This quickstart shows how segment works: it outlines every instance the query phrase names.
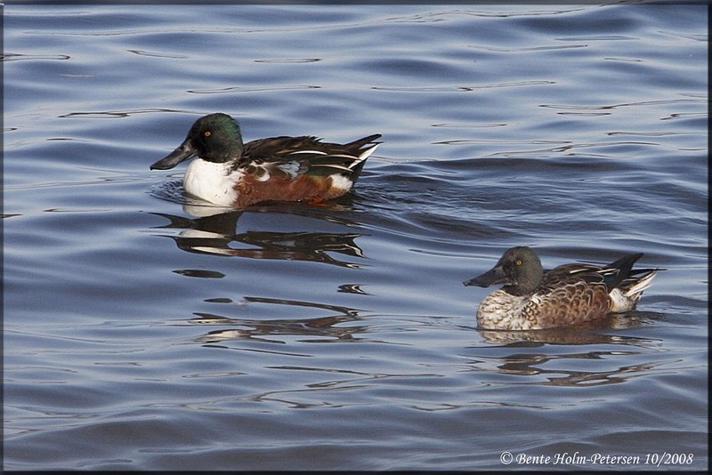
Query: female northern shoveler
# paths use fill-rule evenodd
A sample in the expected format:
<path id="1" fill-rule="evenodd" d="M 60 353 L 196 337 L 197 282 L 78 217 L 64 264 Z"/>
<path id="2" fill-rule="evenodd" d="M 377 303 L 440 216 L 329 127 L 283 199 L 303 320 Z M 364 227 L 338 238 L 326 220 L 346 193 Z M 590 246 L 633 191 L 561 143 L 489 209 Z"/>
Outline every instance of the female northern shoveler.
<path id="1" fill-rule="evenodd" d="M 644 254 L 640 253 L 625 256 L 607 266 L 600 266 L 588 264 L 565 264 L 545 272 L 536 253 L 530 247 L 515 247 L 507 250 L 492 269 L 479 276 L 463 283 L 467 286 L 474 285 L 485 287 L 495 284 L 506 284 L 503 288 L 492 293 L 483 300 L 477 311 L 478 326 L 483 329 L 504 330 L 532 330 L 567 326 L 603 318 L 608 314 L 626 312 L 633 310 L 659 269 L 644 269 L 632 270 L 633 264 Z"/>
<path id="2" fill-rule="evenodd" d="M 349 191 L 359 175 L 367 158 L 374 152 L 379 142 L 373 142 L 382 136 L 375 134 L 346 144 L 326 143 L 312 136 L 292 137 L 283 136 L 256 140 L 243 144 L 240 128 L 236 120 L 227 114 L 215 113 L 200 118 L 193 125 L 183 143 L 166 157 L 151 165 L 151 169 L 170 169 L 186 159 L 197 157 L 190 165 L 184 177 L 184 188 L 187 193 L 215 204 L 241 208 L 263 201 L 305 201 L 316 203 L 342 196 Z"/>

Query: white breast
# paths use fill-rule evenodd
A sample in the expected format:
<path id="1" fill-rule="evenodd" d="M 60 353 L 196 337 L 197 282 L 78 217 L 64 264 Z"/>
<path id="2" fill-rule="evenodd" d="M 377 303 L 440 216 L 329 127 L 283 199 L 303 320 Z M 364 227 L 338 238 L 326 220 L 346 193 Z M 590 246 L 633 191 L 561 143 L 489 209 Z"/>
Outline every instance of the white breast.
<path id="1" fill-rule="evenodd" d="M 242 172 L 238 170 L 231 170 L 231 164 L 209 162 L 196 157 L 189 166 L 185 174 L 183 182 L 185 191 L 189 194 L 215 204 L 226 206 L 230 206 L 234 204 L 237 198 L 237 192 L 234 188 L 235 183 L 241 178 Z"/>

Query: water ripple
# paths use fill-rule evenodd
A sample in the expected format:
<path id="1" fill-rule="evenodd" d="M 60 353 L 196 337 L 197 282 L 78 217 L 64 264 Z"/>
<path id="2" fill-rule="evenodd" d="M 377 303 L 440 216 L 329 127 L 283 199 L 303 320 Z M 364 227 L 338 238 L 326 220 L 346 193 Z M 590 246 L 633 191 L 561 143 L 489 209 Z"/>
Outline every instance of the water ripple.
<path id="1" fill-rule="evenodd" d="M 3 223 L 4 387 L 4 468 L 19 470 L 502 470 L 501 451 L 527 455 L 693 453 L 692 470 L 707 467 L 708 305 L 708 173 L 707 9 L 699 5 L 642 5 L 319 5 L 148 5 L 138 9 L 123 5 L 9 5 L 4 8 L 4 206 Z M 353 192 L 321 207 L 302 203 L 269 203 L 238 210 L 215 206 L 186 195 L 181 184 L 184 166 L 168 172 L 149 171 L 149 165 L 178 145 L 198 116 L 221 110 L 237 117 L 247 140 L 282 135 L 315 135 L 339 142 L 381 132 L 384 143 L 368 162 Z M 547 268 L 567 262 L 610 262 L 629 252 L 642 252 L 645 266 L 664 268 L 635 311 L 578 328 L 527 332 L 480 331 L 474 313 L 489 289 L 465 288 L 460 282 L 491 266 L 506 247 L 534 245 Z M 561 469 L 621 467 L 563 464 Z M 551 468 L 517 463 L 517 469 Z"/>

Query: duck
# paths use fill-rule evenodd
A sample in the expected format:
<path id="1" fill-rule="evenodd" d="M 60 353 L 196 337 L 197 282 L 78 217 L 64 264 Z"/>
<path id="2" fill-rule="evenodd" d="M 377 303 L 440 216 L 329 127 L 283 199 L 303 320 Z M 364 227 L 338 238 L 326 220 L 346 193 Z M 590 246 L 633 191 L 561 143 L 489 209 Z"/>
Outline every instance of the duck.
<path id="1" fill-rule="evenodd" d="M 187 194 L 216 205 L 237 208 L 242 208 L 258 203 L 276 201 L 301 201 L 317 204 L 342 196 L 350 191 L 360 174 L 367 158 L 373 153 L 381 142 L 376 142 L 382 134 L 375 134 L 344 144 L 324 142 L 314 136 L 302 136 L 296 137 L 282 136 L 260 139 L 244 143 L 238 121 L 226 113 L 212 113 L 204 116 L 195 121 L 184 140 L 174 151 L 151 165 L 150 170 L 169 170 L 186 160 L 193 159 L 186 171 L 183 180 L 184 189 Z"/>
<path id="2" fill-rule="evenodd" d="M 487 287 L 497 284 L 505 284 L 502 288 L 490 293 L 480 304 L 477 310 L 477 327 L 486 330 L 536 330 L 577 325 L 582 323 L 604 320 L 609 314 L 624 313 L 633 311 L 645 290 L 649 288 L 658 269 L 633 269 L 633 265 L 644 255 L 640 253 L 628 254 L 606 266 L 581 263 L 564 264 L 549 270 L 544 270 L 540 260 L 534 250 L 526 246 L 518 246 L 507 249 L 493 268 L 482 274 L 464 282 L 465 286 Z"/>

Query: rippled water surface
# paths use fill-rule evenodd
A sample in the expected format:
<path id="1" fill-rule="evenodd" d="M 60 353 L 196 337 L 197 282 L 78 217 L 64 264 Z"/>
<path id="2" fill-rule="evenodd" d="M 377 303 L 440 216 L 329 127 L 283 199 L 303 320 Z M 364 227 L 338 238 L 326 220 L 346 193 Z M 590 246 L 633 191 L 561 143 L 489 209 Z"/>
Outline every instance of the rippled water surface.
<path id="1" fill-rule="evenodd" d="M 661 463 L 661 468 L 707 468 L 707 144 L 707 9 L 703 6 L 404 6 L 104 6 L 78 5 L 58 8 L 9 6 L 4 9 L 4 461 L 5 469 L 503 469 L 500 453 L 553 456 L 566 453 L 637 456 L 638 463 L 596 467 L 645 469 L 649 454 L 687 454 L 682 464 Z M 323 206 L 275 203 L 238 211 L 210 207 L 183 197 L 180 181 L 185 168 L 150 173 L 148 166 L 178 145 L 197 116 L 218 110 L 237 116 L 247 140 L 269 136 L 315 134 L 333 142 L 382 132 L 384 143 L 369 161 L 354 194 Z M 526 333 L 486 332 L 475 328 L 474 310 L 489 289 L 465 288 L 460 282 L 491 267 L 505 248 L 515 245 L 535 246 L 547 268 L 569 261 L 610 262 L 627 252 L 645 252 L 640 265 L 664 268 L 634 314 L 617 317 L 600 327 Z M 589 460 L 556 468 L 596 468 Z M 514 461 L 510 467 L 543 468 Z"/>

